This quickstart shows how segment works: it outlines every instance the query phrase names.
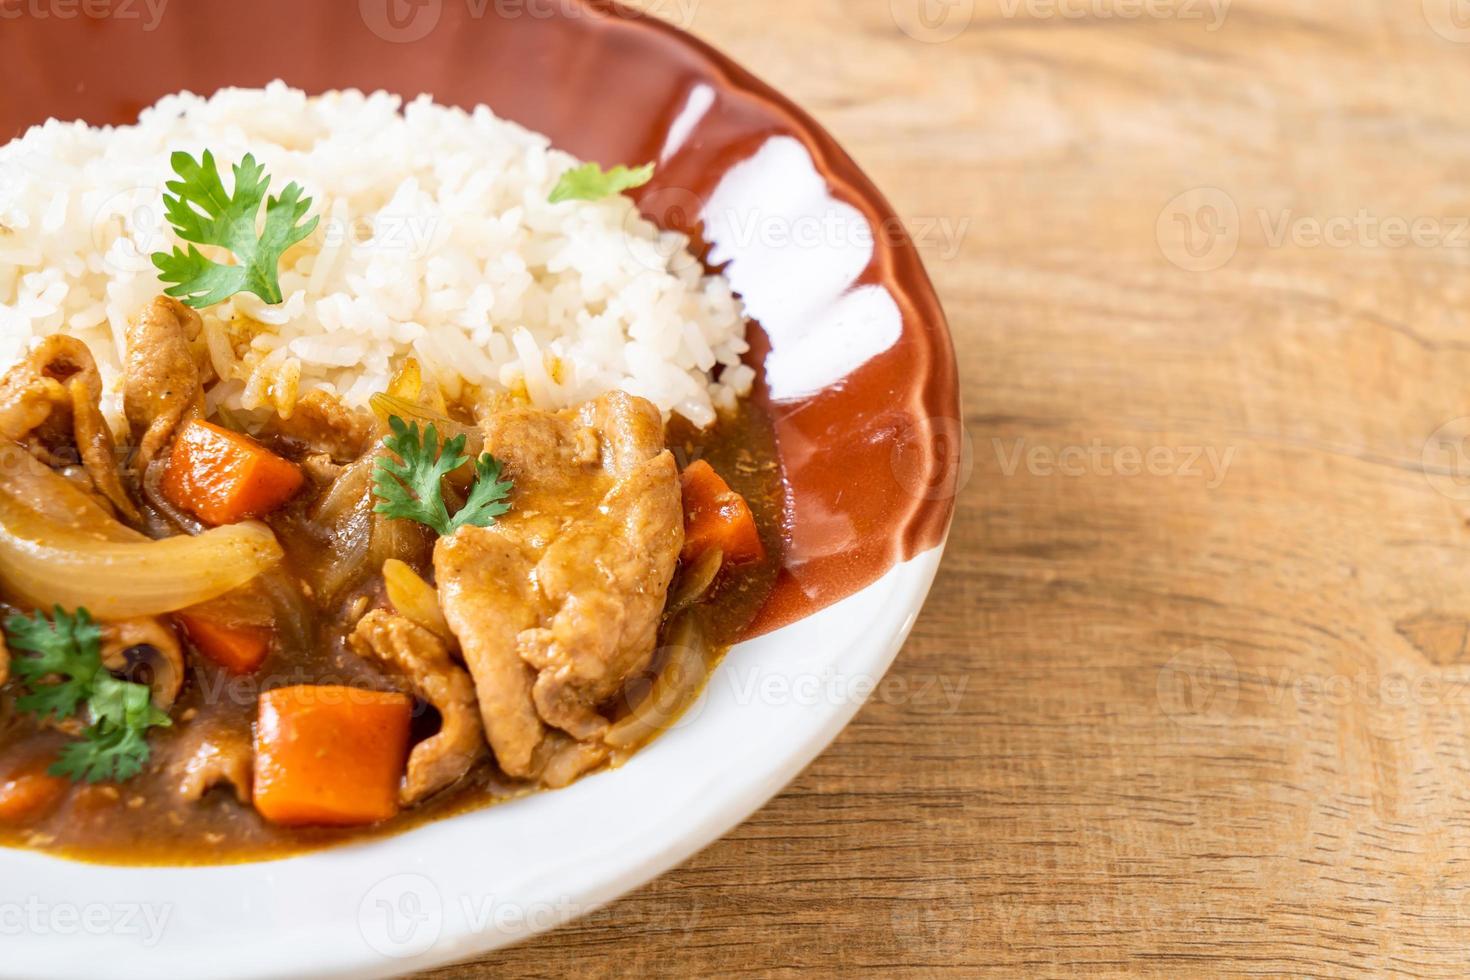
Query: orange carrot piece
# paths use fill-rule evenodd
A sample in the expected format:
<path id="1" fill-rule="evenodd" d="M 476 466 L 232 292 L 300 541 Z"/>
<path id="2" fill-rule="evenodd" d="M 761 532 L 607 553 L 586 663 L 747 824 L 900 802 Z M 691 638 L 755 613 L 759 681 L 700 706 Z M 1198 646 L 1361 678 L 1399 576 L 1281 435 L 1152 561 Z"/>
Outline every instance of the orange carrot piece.
<path id="1" fill-rule="evenodd" d="M 163 494 L 170 502 L 211 525 L 227 524 L 266 514 L 288 501 L 301 487 L 305 479 L 300 469 L 247 437 L 210 423 L 196 420 L 186 423 L 175 439 L 162 482 Z"/>
<path id="2" fill-rule="evenodd" d="M 40 816 L 53 807 L 67 791 L 71 784 L 68 780 L 47 773 L 48 760 L 22 768 L 6 777 L 0 777 L 0 822 L 21 823 Z"/>
<path id="3" fill-rule="evenodd" d="M 255 744 L 254 804 L 264 818 L 279 825 L 353 826 L 386 820 L 397 814 L 398 787 L 404 771 L 409 747 L 412 701 L 407 695 L 333 686 L 297 686 L 273 690 L 261 696 Z"/>
<path id="4" fill-rule="evenodd" d="M 765 552 L 753 516 L 745 499 L 731 489 L 707 462 L 699 460 L 687 466 L 681 477 L 685 520 L 685 542 L 681 557 L 687 564 L 710 548 L 721 548 L 727 563 L 736 564 L 764 560 Z"/>
<path id="5" fill-rule="evenodd" d="M 261 667 L 269 652 L 273 632 L 266 626 L 230 625 L 205 617 L 178 612 L 175 616 L 189 639 L 201 654 L 230 673 L 238 676 L 253 673 Z"/>

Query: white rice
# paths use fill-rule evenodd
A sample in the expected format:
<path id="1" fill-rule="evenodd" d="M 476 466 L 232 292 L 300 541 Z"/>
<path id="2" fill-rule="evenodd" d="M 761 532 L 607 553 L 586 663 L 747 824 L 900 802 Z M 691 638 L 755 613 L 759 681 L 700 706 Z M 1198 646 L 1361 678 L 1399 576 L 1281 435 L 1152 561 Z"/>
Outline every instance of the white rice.
<path id="1" fill-rule="evenodd" d="M 754 373 L 739 362 L 746 348 L 743 311 L 724 277 L 703 275 L 683 235 L 661 231 L 640 217 L 628 197 L 553 205 L 546 201 L 560 174 L 580 161 L 551 147 L 548 138 L 496 117 L 483 105 L 470 112 L 436 105 L 426 96 L 404 105 L 395 95 L 349 91 L 312 98 L 279 82 L 261 90 L 224 90 L 207 100 L 187 93 L 164 98 L 133 126 L 100 129 L 52 120 L 0 149 L 0 366 L 9 366 L 43 335 L 63 331 L 88 343 L 108 384 L 107 410 L 118 416 L 118 374 L 127 320 L 164 289 L 148 256 L 178 244 L 161 205 L 171 152 L 212 150 L 230 187 L 229 166 L 251 152 L 271 176 L 271 194 L 293 181 L 302 184 L 322 222 L 311 238 L 285 255 L 280 278 L 285 303 L 272 308 L 247 293 L 205 311 L 205 343 L 219 378 L 210 401 L 233 408 L 290 411 L 301 392 L 327 388 L 358 407 L 387 386 L 409 357 L 453 399 L 469 384 L 486 392 L 523 391 L 538 408 L 561 408 L 621 387 L 703 427 L 750 390 Z"/>

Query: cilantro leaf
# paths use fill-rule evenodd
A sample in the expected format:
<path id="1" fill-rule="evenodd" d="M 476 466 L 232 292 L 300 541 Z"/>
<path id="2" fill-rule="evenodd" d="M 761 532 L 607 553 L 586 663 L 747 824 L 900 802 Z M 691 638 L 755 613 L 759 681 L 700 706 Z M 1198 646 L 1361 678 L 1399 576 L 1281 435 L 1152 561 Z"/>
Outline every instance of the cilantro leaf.
<path id="1" fill-rule="evenodd" d="M 393 434 L 384 440 L 385 447 L 398 456 L 401 461 L 382 456 L 376 461 L 373 475 L 374 493 L 382 502 L 375 506 L 375 512 L 394 518 L 415 520 L 432 528 L 442 535 L 449 533 L 450 518 L 442 493 L 442 478 L 469 460 L 462 453 L 466 440 L 464 435 L 445 441 L 441 451 L 438 432 L 433 424 L 429 424 L 421 438 L 417 422 L 410 426 L 397 416 L 390 416 L 389 421 Z"/>
<path id="2" fill-rule="evenodd" d="M 83 732 L 82 738 L 63 747 L 56 762 L 48 770 L 51 774 L 94 783 L 103 780 L 126 781 L 141 772 L 151 753 L 145 735 L 149 727 L 172 725 L 169 716 L 152 705 L 150 688 L 141 684 L 119 680 L 103 670 L 98 676 L 88 706 L 93 724 Z"/>
<path id="3" fill-rule="evenodd" d="M 604 172 L 596 162 L 590 162 L 562 173 L 548 200 L 553 204 L 571 200 L 594 201 L 647 184 L 654 176 L 655 165 L 651 163 L 631 169 L 619 164 Z"/>
<path id="4" fill-rule="evenodd" d="M 126 781 L 141 771 L 149 755 L 149 749 L 142 730 L 134 728 L 106 728 L 101 725 L 94 725 L 85 730 L 80 740 L 68 743 L 60 750 L 57 761 L 47 770 L 53 775 L 91 783 L 107 780 Z"/>
<path id="5" fill-rule="evenodd" d="M 430 423 L 421 436 L 419 426 L 392 414 L 388 421 L 393 434 L 383 439 L 383 445 L 400 458 L 380 457 L 375 464 L 373 478 L 374 495 L 380 500 L 373 510 L 390 518 L 414 520 L 445 536 L 466 525 L 486 527 L 511 508 L 504 501 L 514 486 L 510 480 L 501 480 L 502 465 L 490 453 L 484 453 L 475 463 L 476 478 L 464 507 L 451 519 L 443 496 L 442 479 L 470 460 L 463 452 L 468 438 L 464 434 L 445 441 L 441 448 L 436 427 Z"/>
<path id="6" fill-rule="evenodd" d="M 73 618 L 58 605 L 54 611 L 54 622 L 38 611 L 33 618 L 16 614 L 7 619 L 5 630 L 11 648 L 29 654 L 15 660 L 14 667 L 17 675 L 32 691 L 16 701 L 19 710 L 62 719 L 75 713 L 79 704 L 88 696 L 97 673 L 101 670 L 100 647 L 101 632 L 85 609 L 80 609 Z M 44 686 L 40 683 L 48 678 L 59 678 Z"/>
<path id="7" fill-rule="evenodd" d="M 17 699 L 16 706 L 19 711 L 36 714 L 41 719 L 52 717 L 59 721 L 69 717 L 76 713 L 78 704 L 85 699 L 87 689 L 84 683 L 74 679 L 69 679 L 61 683 L 42 687 Z"/>
<path id="8" fill-rule="evenodd" d="M 510 505 L 504 502 L 513 488 L 512 480 L 501 480 L 502 464 L 490 454 L 486 452 L 475 463 L 476 478 L 465 505 L 453 518 L 450 528 L 451 533 L 461 527 L 469 525 L 487 527 L 510 510 Z"/>
<path id="9" fill-rule="evenodd" d="M 72 616 L 58 605 L 50 619 L 38 612 L 32 617 L 13 615 L 6 622 L 4 628 L 10 648 L 27 654 L 14 660 L 16 675 L 30 691 L 16 701 L 20 710 L 60 720 L 72 716 L 85 701 L 90 724 L 80 740 L 66 744 L 49 771 L 55 775 L 94 782 L 106 779 L 126 780 L 139 773 L 150 755 L 145 733 L 150 727 L 172 725 L 166 713 L 153 706 L 148 686 L 118 679 L 103 667 L 101 656 L 101 631 L 84 607 Z"/>
<path id="10" fill-rule="evenodd" d="M 163 282 L 172 284 L 165 292 L 198 309 L 213 305 L 241 292 L 251 292 L 270 304 L 283 302 L 279 281 L 279 262 L 283 252 L 315 231 L 320 218 L 301 223 L 312 203 L 298 184 L 290 182 L 279 197 L 267 197 L 270 178 L 250 153 L 233 168 L 234 194 L 226 192 L 212 152 L 205 150 L 199 162 L 186 152 L 174 152 L 170 162 L 179 179 L 166 183 L 165 216 L 188 248 L 155 253 L 151 256 Z M 227 248 L 238 261 L 234 266 L 215 262 L 196 249 L 195 244 Z M 263 229 L 257 234 L 257 217 L 263 200 L 266 208 Z"/>
<path id="11" fill-rule="evenodd" d="M 92 721 L 107 728 L 130 728 L 140 730 L 155 726 L 169 726 L 171 722 L 167 715 L 152 704 L 150 689 L 146 685 L 121 680 L 104 671 L 97 678 L 88 705 Z"/>

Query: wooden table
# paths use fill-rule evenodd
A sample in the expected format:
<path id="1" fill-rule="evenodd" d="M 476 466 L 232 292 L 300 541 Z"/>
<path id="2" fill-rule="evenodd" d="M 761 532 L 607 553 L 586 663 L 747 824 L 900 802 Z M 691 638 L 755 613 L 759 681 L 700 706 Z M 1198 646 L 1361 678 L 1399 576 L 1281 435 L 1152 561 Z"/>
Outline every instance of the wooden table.
<path id="1" fill-rule="evenodd" d="M 910 17 L 918 0 L 646 0 L 644 5 L 688 25 L 813 111 L 868 169 L 919 238 L 954 325 L 973 460 L 938 585 L 888 680 L 837 743 L 763 812 L 678 870 L 571 927 L 441 976 L 709 976 L 793 971 L 955 974 L 1470 974 L 1470 393 L 1470 18 L 1454 21 L 1451 0 L 1237 0 L 1225 11 L 1196 0 L 935 0 L 927 23 Z"/>

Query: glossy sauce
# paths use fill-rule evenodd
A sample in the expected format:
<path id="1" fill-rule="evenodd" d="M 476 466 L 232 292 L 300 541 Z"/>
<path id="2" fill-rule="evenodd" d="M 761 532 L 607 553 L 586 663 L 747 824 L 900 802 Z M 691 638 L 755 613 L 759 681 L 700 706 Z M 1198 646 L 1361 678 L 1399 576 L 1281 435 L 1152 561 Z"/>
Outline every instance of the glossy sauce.
<path id="1" fill-rule="evenodd" d="M 334 684 L 389 690 L 393 686 L 373 667 L 348 650 L 342 635 L 363 609 L 379 603 L 382 579 L 373 576 L 341 585 L 340 597 L 325 602 L 326 609 L 306 608 L 304 621 L 293 624 L 296 638 L 283 637 L 257 676 L 233 677 L 189 650 L 189 678 L 173 711 L 174 727 L 150 731 L 150 768 L 124 784 L 75 785 L 54 809 L 30 823 L 0 826 L 0 844 L 40 849 L 75 859 L 125 865 L 219 864 L 274 858 L 349 842 L 395 834 L 434 820 L 499 803 L 533 792 L 535 788 L 508 779 L 489 761 L 477 765 L 461 782 L 392 820 L 371 827 L 346 829 L 281 828 L 265 822 L 251 806 L 239 804 L 228 786 L 215 787 L 196 803 L 177 797 L 178 778 L 165 767 L 190 725 L 211 724 L 248 732 L 254 724 L 257 698 L 264 690 L 295 684 Z M 784 498 L 769 421 L 757 406 L 749 406 L 703 433 L 671 425 L 668 442 L 682 466 L 697 458 L 707 459 L 750 504 L 768 552 L 765 562 L 725 569 L 694 613 L 715 660 L 742 635 L 769 595 L 781 561 L 781 517 Z M 61 732 L 39 730 L 31 718 L 14 713 L 15 683 L 0 688 L 0 777 L 51 759 L 67 739 Z M 311 565 L 324 553 L 295 524 L 306 517 L 290 510 L 275 518 L 293 575 L 320 582 L 331 570 Z M 436 712 L 421 704 L 415 722 L 415 739 L 428 738 L 437 728 Z M 605 709 L 611 718 L 628 713 L 626 704 L 619 710 Z M 632 682 L 630 690 L 646 690 L 648 685 Z"/>

